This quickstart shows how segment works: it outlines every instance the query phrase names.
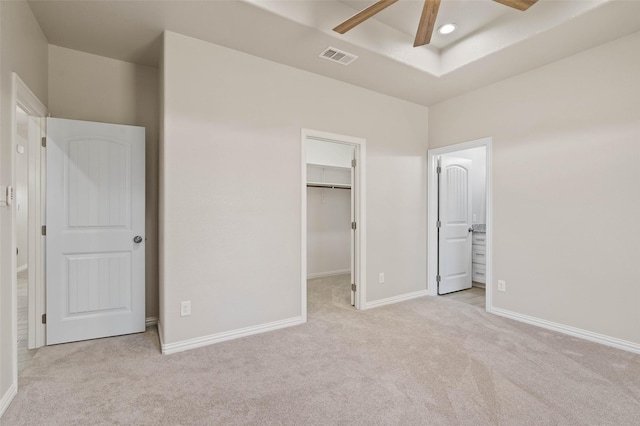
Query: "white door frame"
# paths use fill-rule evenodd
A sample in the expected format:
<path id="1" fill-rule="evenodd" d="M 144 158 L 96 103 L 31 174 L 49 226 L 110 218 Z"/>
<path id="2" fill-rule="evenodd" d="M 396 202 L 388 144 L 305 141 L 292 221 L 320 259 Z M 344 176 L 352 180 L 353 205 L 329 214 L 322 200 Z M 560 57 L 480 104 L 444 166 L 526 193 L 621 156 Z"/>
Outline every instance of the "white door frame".
<path id="1" fill-rule="evenodd" d="M 43 172 L 44 154 L 40 142 L 41 138 L 44 134 L 44 123 L 40 123 L 41 134 L 34 138 L 30 134 L 28 150 L 29 155 L 28 166 L 30 170 L 35 172 L 33 178 L 29 180 L 28 251 L 29 279 L 28 289 L 29 295 L 28 321 L 29 333 L 29 348 L 36 348 L 45 345 L 45 327 L 39 319 L 45 310 L 45 293 L 44 270 L 45 254 L 40 229 L 44 222 L 45 203 L 44 170 Z M 16 131 L 17 127 L 16 108 L 19 107 L 30 116 L 42 118 L 43 122 L 47 114 L 47 109 L 14 71 L 12 75 L 11 133 L 12 137 L 11 176 L 11 184 L 15 189 L 16 183 L 16 148 L 18 140 Z M 12 341 L 14 358 L 13 363 L 14 383 L 17 383 L 17 261 L 15 257 L 11 263 L 12 287 L 12 307 L 13 337 Z M 15 253 L 17 245 L 16 205 L 12 206 L 12 219 L 11 252 Z"/>
<path id="2" fill-rule="evenodd" d="M 428 175 L 428 216 L 427 220 L 428 240 L 428 262 L 427 295 L 437 296 L 437 284 L 436 279 L 438 246 L 437 241 L 437 230 L 436 223 L 438 215 L 438 183 L 436 170 L 438 156 L 468 149 L 482 147 L 486 147 L 486 263 L 486 312 L 492 312 L 492 235 L 493 231 L 492 214 L 492 137 L 480 139 L 439 148 L 428 150 L 427 159 Z"/>
<path id="3" fill-rule="evenodd" d="M 303 128 L 301 132 L 301 208 L 302 212 L 301 221 L 301 310 L 303 321 L 307 322 L 307 186 L 307 171 L 306 144 L 307 140 L 316 140 L 353 146 L 355 150 L 356 167 L 355 172 L 355 220 L 357 227 L 355 238 L 355 264 L 354 277 L 357 288 L 355 302 L 355 308 L 361 310 L 366 308 L 366 166 L 366 139 L 336 134 Z"/>

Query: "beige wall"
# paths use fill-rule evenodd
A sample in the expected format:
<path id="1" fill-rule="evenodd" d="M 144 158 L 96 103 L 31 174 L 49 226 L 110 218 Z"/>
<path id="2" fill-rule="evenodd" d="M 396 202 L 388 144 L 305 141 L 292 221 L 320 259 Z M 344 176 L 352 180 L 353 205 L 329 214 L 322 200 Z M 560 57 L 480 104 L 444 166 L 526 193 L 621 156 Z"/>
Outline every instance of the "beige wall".
<path id="1" fill-rule="evenodd" d="M 18 252 L 16 258 L 16 266 L 19 268 L 27 266 L 28 262 L 28 213 L 29 207 L 28 203 L 29 165 L 28 159 L 29 153 L 29 117 L 22 109 L 18 108 L 15 117 L 18 137 L 16 143 L 24 149 L 24 153 L 15 152 L 14 168 L 15 176 L 16 219 L 16 248 Z"/>
<path id="2" fill-rule="evenodd" d="M 13 181 L 12 158 L 13 153 L 11 117 L 12 103 L 12 72 L 16 72 L 25 83 L 46 106 L 47 102 L 47 41 L 35 19 L 28 4 L 24 1 L 0 1 L 0 184 L 5 185 L 16 185 Z M 12 274 L 15 253 L 12 249 L 11 236 L 13 227 L 12 210 L 7 207 L 0 207 L 0 400 L 14 383 L 12 370 L 13 358 L 12 331 L 16 323 L 11 308 L 14 295 L 12 288 L 13 279 Z"/>
<path id="3" fill-rule="evenodd" d="M 166 344 L 300 316 L 301 197 L 301 128 L 310 128 L 367 139 L 367 287 L 369 301 L 426 289 L 426 108 L 198 40 L 166 32 L 164 52 L 164 134 L 161 176 L 161 319 Z M 192 301 L 192 316 L 179 317 L 180 301 Z M 377 284 L 378 272 L 386 272 L 386 284 Z"/>
<path id="4" fill-rule="evenodd" d="M 488 136 L 493 137 L 493 169 L 494 279 L 506 280 L 507 292 L 494 292 L 493 306 L 507 310 L 640 344 L 640 289 L 637 265 L 640 254 L 640 105 L 640 32 L 524 74 L 431 107 L 429 111 L 429 148 L 435 148 Z"/>
<path id="5" fill-rule="evenodd" d="M 15 220 L 16 222 L 16 247 L 17 251 L 16 258 L 16 264 L 17 268 L 24 268 L 28 266 L 28 212 L 29 208 L 28 201 L 28 180 L 29 176 L 28 151 L 28 140 L 23 140 L 19 139 L 18 143 L 25 149 L 22 154 L 15 152 L 15 161 L 14 165 L 15 173 L 15 192 L 16 214 Z"/>
<path id="6" fill-rule="evenodd" d="M 341 272 L 348 273 L 351 269 L 351 197 L 350 190 L 340 189 L 315 188 L 310 187 L 306 189 L 307 197 L 307 276 L 312 277 Z"/>
<path id="7" fill-rule="evenodd" d="M 146 128 L 146 313 L 147 318 L 158 316 L 158 188 L 158 84 L 158 69 L 151 68 L 51 45 L 49 49 L 49 110 L 53 117 L 141 126 Z"/>

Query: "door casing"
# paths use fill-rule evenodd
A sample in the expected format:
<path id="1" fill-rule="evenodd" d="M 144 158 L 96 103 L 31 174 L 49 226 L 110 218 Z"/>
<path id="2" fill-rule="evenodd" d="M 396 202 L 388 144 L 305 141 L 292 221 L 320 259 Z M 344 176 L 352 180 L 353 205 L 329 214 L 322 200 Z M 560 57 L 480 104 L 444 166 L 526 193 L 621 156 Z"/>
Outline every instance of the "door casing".
<path id="1" fill-rule="evenodd" d="M 307 322 L 307 186 L 307 173 L 306 144 L 307 140 L 317 140 L 354 146 L 356 165 L 354 172 L 355 187 L 351 190 L 355 192 L 354 203 L 354 214 L 357 227 L 354 240 L 355 249 L 354 270 L 354 280 L 357 287 L 355 302 L 355 308 L 360 310 L 366 308 L 366 201 L 365 197 L 366 191 L 366 139 L 321 131 L 303 128 L 301 132 L 301 314 L 303 321 Z"/>
<path id="2" fill-rule="evenodd" d="M 428 234 L 427 241 L 427 294 L 431 296 L 437 296 L 437 287 L 436 276 L 438 268 L 438 246 L 436 221 L 438 216 L 438 203 L 437 158 L 442 155 L 479 147 L 486 147 L 486 153 L 486 257 L 487 261 L 486 266 L 486 312 L 492 312 L 492 253 L 493 239 L 492 188 L 492 137 L 488 137 L 471 141 L 428 150 L 427 157 L 428 203 L 427 230 Z"/>

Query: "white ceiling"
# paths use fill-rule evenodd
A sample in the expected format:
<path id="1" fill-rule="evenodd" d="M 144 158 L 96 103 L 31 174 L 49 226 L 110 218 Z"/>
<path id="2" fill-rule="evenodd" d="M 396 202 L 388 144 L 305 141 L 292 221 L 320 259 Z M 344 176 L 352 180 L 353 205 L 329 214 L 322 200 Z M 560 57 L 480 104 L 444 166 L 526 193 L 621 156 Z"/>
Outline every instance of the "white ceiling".
<path id="1" fill-rule="evenodd" d="M 31 0 L 31 7 L 50 43 L 56 45 L 139 64 L 157 66 L 161 45 L 161 32 L 167 30 L 215 43 L 271 60 L 423 105 L 429 105 L 543 65 L 567 56 L 640 30 L 640 0 L 540 0 L 526 12 L 520 12 L 489 0 L 442 0 L 436 26 L 453 21 L 459 30 L 447 37 L 435 33 L 431 45 L 412 48 L 423 0 L 401 0 L 344 35 L 331 31 L 333 27 L 373 2 L 360 0 L 325 0 L 141 1 L 87 0 L 81 1 Z M 350 66 L 345 66 L 320 59 L 318 55 L 329 45 L 359 56 Z"/>

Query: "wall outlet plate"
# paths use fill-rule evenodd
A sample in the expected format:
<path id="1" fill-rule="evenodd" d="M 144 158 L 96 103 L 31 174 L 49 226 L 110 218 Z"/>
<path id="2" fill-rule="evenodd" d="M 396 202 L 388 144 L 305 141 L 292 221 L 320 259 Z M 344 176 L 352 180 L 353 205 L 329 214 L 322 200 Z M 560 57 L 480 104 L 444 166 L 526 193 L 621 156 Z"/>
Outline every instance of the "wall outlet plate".
<path id="1" fill-rule="evenodd" d="M 497 283 L 498 287 L 498 291 L 505 292 L 506 290 L 506 281 L 502 280 L 498 280 Z"/>
<path id="2" fill-rule="evenodd" d="M 379 283 L 383 283 L 385 282 L 385 278 L 384 273 L 379 273 Z"/>
<path id="3" fill-rule="evenodd" d="M 191 315 L 191 302 L 189 301 L 182 301 L 181 304 L 181 308 L 180 315 L 183 316 L 187 316 Z"/>

